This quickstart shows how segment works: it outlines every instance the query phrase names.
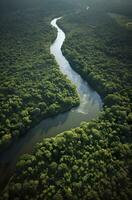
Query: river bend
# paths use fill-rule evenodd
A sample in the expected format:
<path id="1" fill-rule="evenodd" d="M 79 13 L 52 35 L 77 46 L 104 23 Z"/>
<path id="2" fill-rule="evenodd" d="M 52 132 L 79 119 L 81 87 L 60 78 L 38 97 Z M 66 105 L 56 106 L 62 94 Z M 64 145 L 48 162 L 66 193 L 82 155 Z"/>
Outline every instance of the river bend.
<path id="1" fill-rule="evenodd" d="M 0 154 L 0 187 L 2 187 L 6 184 L 13 173 L 15 169 L 16 162 L 21 155 L 25 153 L 31 153 L 35 144 L 40 141 L 45 137 L 51 137 L 56 135 L 66 130 L 79 126 L 82 121 L 87 121 L 97 117 L 102 109 L 102 101 L 100 97 L 97 92 L 90 88 L 87 82 L 82 79 L 80 75 L 73 70 L 68 62 L 62 53 L 61 49 L 66 37 L 64 32 L 58 27 L 57 22 L 60 18 L 56 18 L 51 21 L 52 26 L 57 29 L 57 38 L 51 46 L 50 51 L 54 56 L 59 66 L 62 73 L 66 75 L 69 80 L 76 86 L 78 93 L 80 97 L 80 104 L 78 107 L 74 108 L 67 112 L 58 115 L 54 117 L 48 118 L 44 120 L 34 128 L 29 131 L 26 135 L 20 138 L 11 145 L 4 153 Z"/>

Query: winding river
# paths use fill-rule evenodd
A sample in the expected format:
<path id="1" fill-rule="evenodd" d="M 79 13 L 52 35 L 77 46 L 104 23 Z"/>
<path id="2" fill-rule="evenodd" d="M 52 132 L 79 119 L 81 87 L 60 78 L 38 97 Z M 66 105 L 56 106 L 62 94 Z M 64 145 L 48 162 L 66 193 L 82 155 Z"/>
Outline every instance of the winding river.
<path id="1" fill-rule="evenodd" d="M 27 153 L 32 153 L 33 147 L 36 143 L 41 141 L 45 137 L 51 137 L 71 128 L 77 127 L 83 121 L 87 121 L 98 116 L 102 108 L 102 101 L 99 95 L 92 89 L 90 87 L 87 82 L 82 79 L 80 75 L 75 72 L 71 67 L 69 63 L 63 55 L 61 49 L 62 46 L 65 39 L 65 34 L 58 26 L 56 22 L 62 18 L 56 18 L 51 21 L 52 26 L 57 29 L 57 38 L 51 46 L 50 51 L 54 56 L 59 66 L 62 73 L 66 75 L 69 80 L 76 86 L 78 93 L 80 97 L 80 105 L 77 107 L 65 113 L 60 114 L 54 117 L 45 119 L 37 126 L 31 130 L 24 136 L 20 138 L 11 145 L 5 152 L 0 155 L 0 183 L 1 189 L 5 185 L 13 173 L 15 169 L 15 165 L 18 159 L 22 154 Z"/>

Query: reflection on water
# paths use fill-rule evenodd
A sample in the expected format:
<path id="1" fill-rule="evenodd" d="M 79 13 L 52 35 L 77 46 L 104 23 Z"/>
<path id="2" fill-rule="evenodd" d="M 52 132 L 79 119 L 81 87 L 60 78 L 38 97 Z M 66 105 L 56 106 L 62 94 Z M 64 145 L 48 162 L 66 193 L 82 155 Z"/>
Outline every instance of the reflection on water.
<path id="1" fill-rule="evenodd" d="M 37 126 L 30 131 L 23 137 L 20 138 L 9 147 L 5 152 L 0 155 L 0 185 L 3 186 L 9 179 L 15 169 L 15 165 L 20 155 L 24 153 L 29 153 L 33 150 L 33 146 L 38 142 L 39 142 L 45 137 L 51 137 L 66 130 L 79 126 L 80 122 L 83 121 L 87 121 L 97 116 L 102 108 L 102 102 L 100 97 L 95 91 L 91 89 L 85 81 L 74 71 L 72 69 L 68 62 L 63 55 L 61 49 L 63 43 L 65 39 L 65 35 L 63 31 L 58 27 L 56 23 L 59 18 L 52 20 L 51 25 L 55 27 L 57 29 L 58 33 L 57 38 L 51 47 L 51 54 L 53 54 L 54 55 L 56 60 L 60 67 L 60 69 L 63 73 L 67 75 L 67 78 L 71 80 L 74 85 L 76 85 L 78 93 L 79 93 L 80 97 L 80 106 L 77 107 L 68 112 L 60 114 L 54 117 L 44 120 Z"/>
<path id="2" fill-rule="evenodd" d="M 60 67 L 60 69 L 63 73 L 63 74 L 67 75 L 67 78 L 70 79 L 73 84 L 76 85 L 78 93 L 79 93 L 80 97 L 80 106 L 76 109 L 74 109 L 74 112 L 78 112 L 82 113 L 87 114 L 93 118 L 94 117 L 96 117 L 102 106 L 102 102 L 100 97 L 95 91 L 90 88 L 86 81 L 83 80 L 79 74 L 74 71 L 71 67 L 69 63 L 63 55 L 61 49 L 62 46 L 65 39 L 65 33 L 60 29 L 56 23 L 61 18 L 57 18 L 53 20 L 52 19 L 51 25 L 56 28 L 58 32 L 57 37 L 55 41 L 51 47 L 51 54 L 53 54 L 54 55 L 57 62 Z M 94 114 L 96 116 L 90 115 L 94 113 Z"/>

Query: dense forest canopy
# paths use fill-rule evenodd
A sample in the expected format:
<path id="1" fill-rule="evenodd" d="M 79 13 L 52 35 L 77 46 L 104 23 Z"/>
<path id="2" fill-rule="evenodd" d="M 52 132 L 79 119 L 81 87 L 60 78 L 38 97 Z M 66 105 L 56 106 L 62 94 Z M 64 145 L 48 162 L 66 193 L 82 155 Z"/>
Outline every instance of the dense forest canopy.
<path id="1" fill-rule="evenodd" d="M 59 72 L 59 68 L 51 55 L 49 50 L 52 42 L 55 38 L 56 34 L 50 25 L 51 18 L 58 14 L 58 8 L 62 12 L 64 11 L 60 8 L 63 4 L 56 4 L 56 9 L 53 13 L 53 5 L 44 1 L 46 6 L 41 9 L 40 8 L 28 9 L 21 9 L 20 4 L 18 10 L 14 12 L 8 12 L 0 18 L 0 72 L 1 75 L 0 86 L 0 151 L 9 144 L 17 137 L 24 134 L 42 119 L 70 109 L 70 108 L 79 104 L 79 99 L 74 86 L 66 78 L 63 74 Z M 64 10 L 68 8 L 63 6 Z"/>
<path id="2" fill-rule="evenodd" d="M 35 147 L 32 155 L 26 154 L 22 156 L 17 164 L 17 168 L 14 175 L 0 197 L 3 200 L 29 200 L 52 200 L 128 200 L 132 199 L 132 88 L 132 30 L 131 26 L 132 22 L 132 4 L 131 0 L 84 0 L 71 0 L 66 1 L 62 0 L 39 0 L 11 1 L 1 1 L 1 7 L 6 17 L 1 17 L 0 25 L 2 28 L 0 32 L 0 41 L 2 45 L 0 46 L 1 62 L 0 67 L 2 78 L 0 82 L 0 97 L 2 101 L 1 118 L 1 138 L 0 143 L 2 147 L 10 141 L 10 137 L 15 137 L 24 133 L 24 131 L 31 127 L 33 123 L 37 123 L 44 117 L 50 116 L 69 109 L 79 104 L 79 100 L 74 86 L 61 73 L 54 59 L 49 53 L 49 47 L 56 35 L 49 25 L 51 19 L 60 14 L 70 12 L 59 22 L 59 26 L 66 32 L 66 39 L 63 48 L 63 52 L 73 68 L 77 72 L 102 96 L 104 103 L 104 109 L 100 117 L 89 122 L 82 122 L 80 127 L 67 131 L 53 138 L 44 139 L 39 143 Z M 89 4 L 90 10 L 85 9 Z M 17 50 L 21 48 L 21 53 Z"/>

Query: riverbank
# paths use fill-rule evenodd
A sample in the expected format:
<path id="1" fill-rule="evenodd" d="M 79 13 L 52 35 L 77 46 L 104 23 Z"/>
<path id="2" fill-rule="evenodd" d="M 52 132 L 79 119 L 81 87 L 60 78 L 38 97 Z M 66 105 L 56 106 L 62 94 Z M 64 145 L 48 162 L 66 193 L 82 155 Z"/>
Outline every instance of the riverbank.
<path id="1" fill-rule="evenodd" d="M 54 20 L 52 20 L 51 24 L 55 25 L 58 31 L 57 39 L 55 41 L 51 47 L 51 52 L 55 57 L 56 61 L 60 68 L 60 69 L 64 75 L 67 75 L 67 78 L 71 81 L 68 81 L 76 86 L 77 90 L 79 95 L 80 101 L 80 105 L 75 108 L 72 109 L 68 112 L 54 116 L 55 117 L 45 119 L 42 122 L 23 137 L 22 137 L 16 142 L 12 143 L 14 144 L 2 154 L 1 153 L 0 159 L 3 163 L 2 166 L 1 175 L 4 179 L 1 179 L 1 183 L 3 182 L 5 178 L 3 174 L 5 174 L 7 181 L 10 176 L 14 172 L 16 163 L 21 154 L 27 153 L 31 153 L 33 151 L 34 147 L 34 146 L 37 142 L 41 142 L 42 139 L 48 137 L 52 137 L 66 130 L 79 126 L 82 121 L 87 121 L 97 117 L 102 109 L 102 103 L 101 99 L 97 93 L 91 89 L 89 85 L 75 72 L 72 69 L 68 62 L 63 55 L 61 51 L 61 48 L 65 39 L 65 35 L 63 31 L 58 27 L 56 23 L 57 19 Z M 8 171 L 8 175 L 7 176 L 4 170 L 4 166 L 6 171 Z"/>
<path id="2" fill-rule="evenodd" d="M 50 25 L 50 20 L 53 16 L 42 10 L 26 9 L 22 11 L 11 12 L 4 17 L 0 17 L 0 44 L 1 42 L 0 51 L 0 75 L 1 73 L 0 87 L 0 150 L 5 149 L 12 141 L 26 133 L 43 119 L 53 116 L 61 112 L 66 111 L 79 104 L 78 96 L 75 88 L 59 70 L 59 68 L 51 55 L 49 50 L 51 43 L 55 38 L 56 34 Z"/>
<path id="3" fill-rule="evenodd" d="M 80 127 L 64 132 L 53 138 L 49 138 L 45 139 L 38 144 L 32 155 L 26 155 L 21 158 L 17 165 L 17 170 L 4 195 L 8 199 L 18 198 L 23 199 L 45 200 L 68 199 L 93 199 L 97 200 L 106 199 L 132 199 L 132 194 L 131 165 L 132 161 L 131 118 L 130 87 L 130 71 L 126 71 L 130 68 L 130 56 L 124 54 L 124 49 L 120 49 L 121 55 L 117 50 L 118 44 L 115 50 L 112 44 L 113 39 L 125 41 L 120 28 L 109 20 L 107 22 L 107 15 L 102 18 L 102 13 L 98 13 L 96 9 L 95 12 L 86 13 L 70 16 L 70 18 L 65 18 L 65 25 L 69 31 L 65 46 L 69 50 L 69 54 L 75 62 L 77 67 L 88 77 L 92 69 L 91 79 L 96 86 L 103 84 L 102 92 L 105 86 L 108 91 L 118 90 L 108 94 L 105 98 L 105 105 L 104 110 L 99 118 L 86 123 L 81 123 Z M 125 44 L 129 51 L 129 46 L 127 42 Z M 108 43 L 110 49 L 107 49 Z M 117 26 L 116 33 L 114 32 Z M 116 51 L 111 52 L 111 49 Z M 105 47 L 105 41 L 107 45 Z"/>

